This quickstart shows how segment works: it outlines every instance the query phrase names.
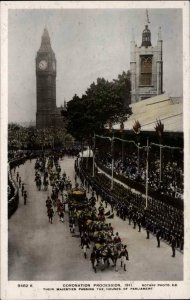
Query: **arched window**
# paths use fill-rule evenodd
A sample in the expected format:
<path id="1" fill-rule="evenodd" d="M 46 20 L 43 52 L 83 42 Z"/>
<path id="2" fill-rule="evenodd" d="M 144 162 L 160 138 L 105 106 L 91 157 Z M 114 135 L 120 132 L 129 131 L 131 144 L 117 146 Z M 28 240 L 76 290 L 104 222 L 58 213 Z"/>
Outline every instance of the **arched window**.
<path id="1" fill-rule="evenodd" d="M 141 56 L 141 60 L 140 77 L 140 85 L 148 86 L 152 84 L 152 56 Z"/>

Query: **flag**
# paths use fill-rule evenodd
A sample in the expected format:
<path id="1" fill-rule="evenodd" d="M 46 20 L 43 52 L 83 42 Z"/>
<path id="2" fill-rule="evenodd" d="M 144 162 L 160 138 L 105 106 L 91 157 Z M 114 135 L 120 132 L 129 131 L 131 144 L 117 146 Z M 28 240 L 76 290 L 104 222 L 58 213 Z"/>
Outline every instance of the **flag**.
<path id="1" fill-rule="evenodd" d="M 111 133 L 113 129 L 112 125 L 112 122 L 110 120 L 109 123 L 109 130 Z"/>
<path id="2" fill-rule="evenodd" d="M 133 126 L 133 131 L 137 134 L 139 134 L 141 129 L 141 125 L 138 120 L 136 120 Z"/>
<path id="3" fill-rule="evenodd" d="M 156 127 L 155 125 L 156 134 L 159 135 L 157 136 L 161 138 L 163 134 L 164 128 L 164 124 L 159 120 L 156 121 Z"/>
<path id="4" fill-rule="evenodd" d="M 122 121 L 120 124 L 120 132 L 123 132 L 124 128 L 124 123 Z"/>
<path id="5" fill-rule="evenodd" d="M 146 8 L 146 13 L 147 21 L 148 25 L 150 23 L 148 14 L 148 10 Z"/>

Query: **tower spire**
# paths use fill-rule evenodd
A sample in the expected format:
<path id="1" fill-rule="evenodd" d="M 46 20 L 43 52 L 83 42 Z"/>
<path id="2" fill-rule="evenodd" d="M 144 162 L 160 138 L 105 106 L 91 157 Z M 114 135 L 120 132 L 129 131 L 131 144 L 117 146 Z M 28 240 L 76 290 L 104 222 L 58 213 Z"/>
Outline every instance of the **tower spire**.
<path id="1" fill-rule="evenodd" d="M 53 52 L 52 48 L 51 47 L 51 43 L 49 34 L 47 28 L 47 26 L 45 25 L 43 33 L 41 39 L 41 45 L 39 51 L 40 52 Z"/>

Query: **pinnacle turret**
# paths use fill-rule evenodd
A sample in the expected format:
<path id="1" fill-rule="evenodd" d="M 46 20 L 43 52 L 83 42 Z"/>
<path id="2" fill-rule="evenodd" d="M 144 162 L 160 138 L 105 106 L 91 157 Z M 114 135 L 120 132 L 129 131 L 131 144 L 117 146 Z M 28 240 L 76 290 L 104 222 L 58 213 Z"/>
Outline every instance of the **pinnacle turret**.
<path id="1" fill-rule="evenodd" d="M 51 47 L 50 37 L 48 31 L 46 27 L 45 26 L 44 30 L 41 40 L 41 45 L 39 51 L 40 52 L 53 52 L 52 48 Z"/>
<path id="2" fill-rule="evenodd" d="M 151 46 L 151 33 L 148 27 L 148 25 L 145 25 L 145 29 L 143 30 L 142 37 L 142 42 L 141 46 L 145 46 L 146 47 Z"/>

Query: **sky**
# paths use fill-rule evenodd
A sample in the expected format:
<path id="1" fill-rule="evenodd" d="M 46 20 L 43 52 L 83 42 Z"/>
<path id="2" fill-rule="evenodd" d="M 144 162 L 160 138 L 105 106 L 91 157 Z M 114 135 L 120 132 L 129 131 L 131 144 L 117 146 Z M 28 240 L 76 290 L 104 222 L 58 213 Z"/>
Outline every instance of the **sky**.
<path id="1" fill-rule="evenodd" d="M 52 48 L 55 52 L 57 63 L 56 96 L 57 107 L 63 104 L 64 100 L 69 101 L 76 94 L 80 96 L 85 93 L 86 89 L 99 77 L 103 77 L 108 80 L 112 80 L 124 71 L 130 70 L 130 42 L 132 38 L 132 30 L 134 34 L 137 46 L 141 46 L 142 32 L 146 23 L 146 9 L 9 9 L 8 20 L 8 122 L 26 122 L 35 121 L 36 117 L 36 85 L 35 62 L 36 54 L 40 47 L 42 33 L 46 25 L 50 36 Z M 182 66 L 182 13 L 181 9 L 148 9 L 150 23 L 149 27 L 151 31 L 152 41 L 152 45 L 156 46 L 158 35 L 158 30 L 160 26 L 162 30 L 163 48 L 163 89 L 171 96 L 182 96 L 183 89 Z"/>

